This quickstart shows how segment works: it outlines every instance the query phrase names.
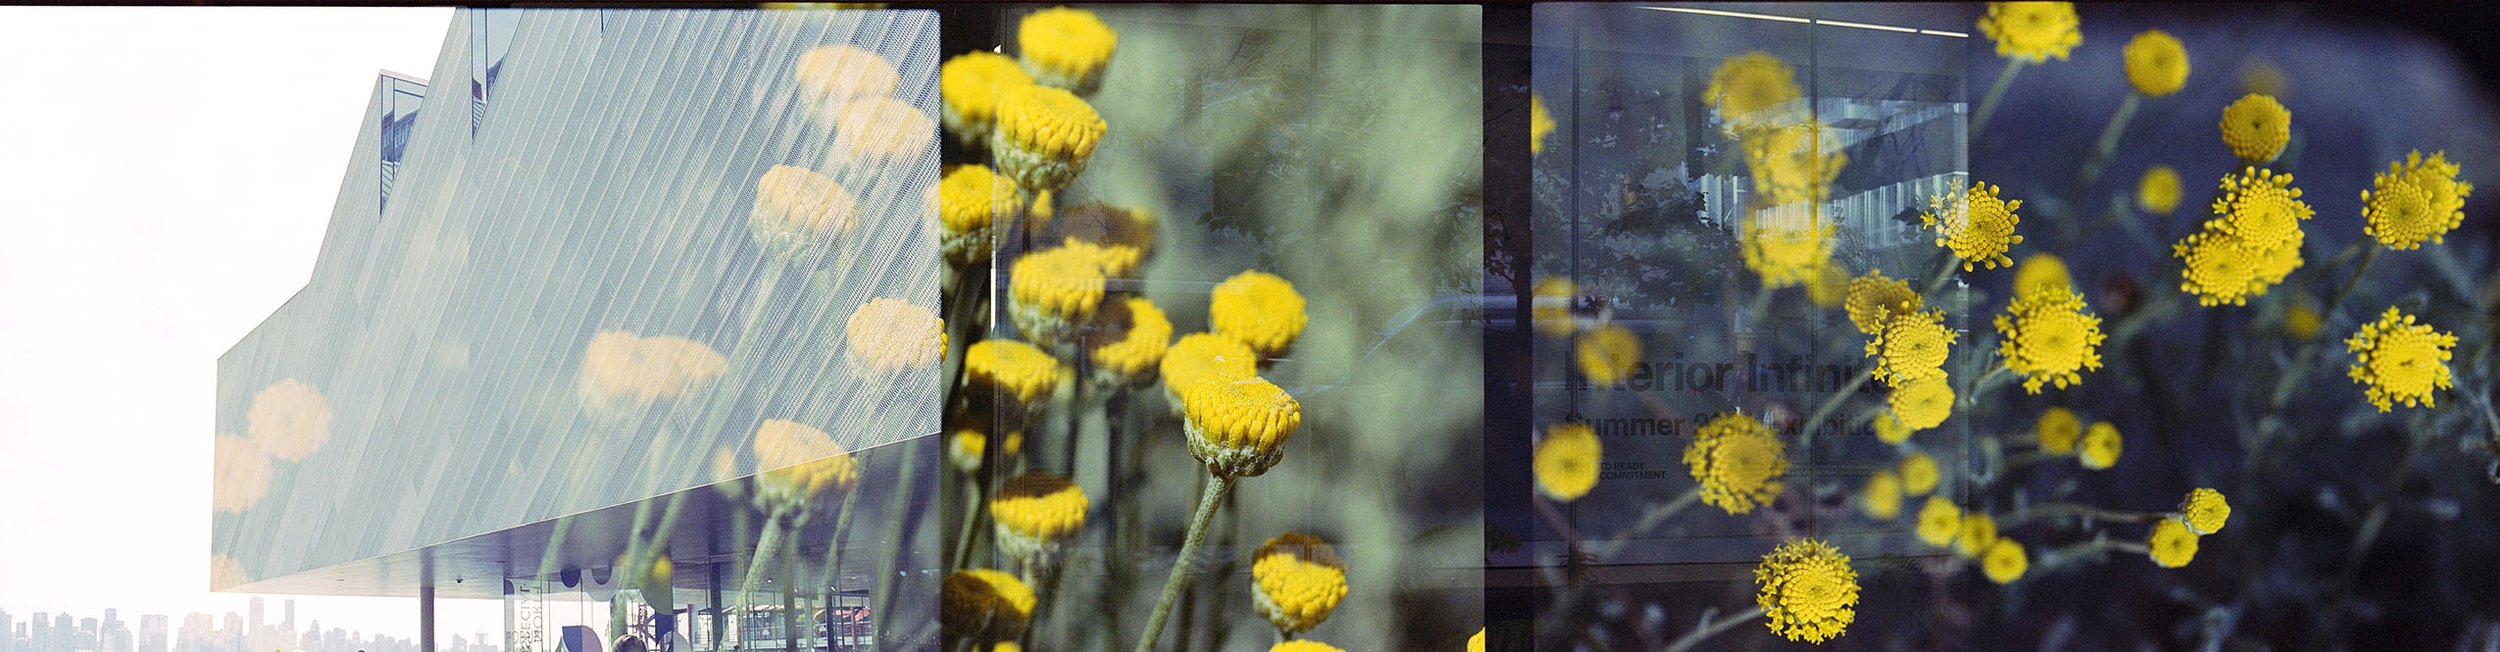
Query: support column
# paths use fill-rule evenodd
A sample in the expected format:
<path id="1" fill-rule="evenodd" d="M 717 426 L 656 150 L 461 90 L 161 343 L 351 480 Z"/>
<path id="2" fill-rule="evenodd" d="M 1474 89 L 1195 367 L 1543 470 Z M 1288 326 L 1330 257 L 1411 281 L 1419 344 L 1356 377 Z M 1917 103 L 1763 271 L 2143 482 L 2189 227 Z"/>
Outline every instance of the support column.
<path id="1" fill-rule="evenodd" d="M 430 550 L 421 553 L 421 572 L 419 592 L 419 652 L 436 652 L 435 623 L 435 578 L 433 557 Z"/>

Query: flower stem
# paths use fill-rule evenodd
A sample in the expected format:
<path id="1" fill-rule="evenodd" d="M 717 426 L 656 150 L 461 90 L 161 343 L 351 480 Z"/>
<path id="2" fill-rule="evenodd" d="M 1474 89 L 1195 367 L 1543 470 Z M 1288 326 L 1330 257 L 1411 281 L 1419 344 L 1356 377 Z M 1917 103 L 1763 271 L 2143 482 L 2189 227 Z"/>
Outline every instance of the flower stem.
<path id="1" fill-rule="evenodd" d="M 2074 516 L 2096 520 L 2127 523 L 2140 523 L 2153 521 L 2164 517 L 2165 513 L 2119 511 L 2109 510 L 2074 503 L 2052 502 L 2036 504 L 2025 510 L 2001 520 L 2001 527 L 2007 527 L 2039 518 L 2059 516 Z"/>
<path id="2" fill-rule="evenodd" d="M 1668 652 L 1682 652 L 1690 649 L 1707 639 L 1764 615 L 1764 608 L 1758 605 L 1740 612 L 1715 618 L 1705 617 L 1704 621 L 1694 630 L 1679 638 L 1667 647 Z"/>
<path id="3" fill-rule="evenodd" d="M 1700 497 L 1699 487 L 1695 487 L 1669 502 L 1652 504 L 1632 526 L 1607 541 L 1592 553 L 1597 559 L 1605 559 L 1617 552 L 1632 539 L 1661 524 L 1684 509 L 1698 502 Z"/>
<path id="4" fill-rule="evenodd" d="M 2012 81 L 2025 62 L 2019 58 L 2010 59 L 1976 109 L 1970 122 L 1969 133 L 1974 138 L 1983 131 L 1993 113 L 2009 89 Z"/>
<path id="5" fill-rule="evenodd" d="M 1136 652 L 1151 652 L 1171 611 L 1190 579 L 1192 563 L 1216 511 L 1237 480 L 1233 476 L 1215 475 L 1205 487 L 1179 554 L 1163 588 L 1155 608 L 1135 648 Z"/>
<path id="6" fill-rule="evenodd" d="M 2087 191 L 2103 172 L 2108 161 L 2113 156 L 2121 135 L 2133 116 L 2140 107 L 2143 97 L 2140 93 L 2130 92 L 2121 103 L 2100 135 L 2095 150 L 2081 169 L 2077 180 L 2076 195 L 2080 197 Z"/>

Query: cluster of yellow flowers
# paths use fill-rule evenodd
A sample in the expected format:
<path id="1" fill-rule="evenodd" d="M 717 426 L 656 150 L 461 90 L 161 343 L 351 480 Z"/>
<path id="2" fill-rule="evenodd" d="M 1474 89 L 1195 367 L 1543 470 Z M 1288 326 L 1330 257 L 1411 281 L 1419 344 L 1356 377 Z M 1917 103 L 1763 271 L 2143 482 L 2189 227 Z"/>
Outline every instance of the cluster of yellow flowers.
<path id="1" fill-rule="evenodd" d="M 2388 172 L 2375 175 L 2372 189 L 2363 191 L 2365 232 L 2390 249 L 2407 250 L 2419 248 L 2424 240 L 2444 244 L 2444 235 L 2461 224 L 2463 200 L 2472 192 L 2472 184 L 2456 180 L 2461 167 L 2446 160 L 2444 152 L 2436 152 L 2426 159 L 2417 150 L 2410 153 L 2405 161 L 2390 163 Z"/>
<path id="2" fill-rule="evenodd" d="M 1826 126 L 1809 118 L 1794 68 L 1767 52 L 1754 51 L 1727 60 L 1714 70 L 1703 97 L 1730 133 L 1736 136 L 1750 171 L 1753 188 L 1750 212 L 1738 234 L 1746 266 L 1761 276 L 1765 288 L 1807 286 L 1812 290 L 1829 275 L 1835 228 L 1821 207 L 1835 178 L 1848 161 L 1846 154 L 1830 144 Z M 1822 288 L 1821 295 L 1831 295 L 1830 288 Z"/>
<path id="3" fill-rule="evenodd" d="M 2214 217 L 2205 222 L 2203 229 L 2174 246 L 2174 254 L 2184 261 L 2182 290 L 2196 295 L 2201 305 L 2244 305 L 2249 297 L 2261 296 L 2302 265 L 2301 248 L 2306 237 L 2300 225 L 2315 213 L 2301 198 L 2302 190 L 2291 187 L 2293 176 L 2250 167 L 2221 180 L 2222 195 L 2213 204 Z"/>
<path id="4" fill-rule="evenodd" d="M 2231 509 L 2222 493 L 2210 488 L 2196 488 L 2185 497 L 2178 512 L 2164 515 L 2156 521 L 2147 538 L 2146 550 L 2148 556 L 2156 565 L 2166 568 L 2183 567 L 2192 560 L 2198 551 L 2200 537 L 2220 531 L 2227 522 Z"/>
<path id="5" fill-rule="evenodd" d="M 1950 549 L 1961 557 L 1977 561 L 1983 574 L 1996 584 L 2009 584 L 2018 579 L 2029 569 L 2029 557 L 2023 545 L 2009 537 L 2002 536 L 1993 517 L 1983 512 L 1963 510 L 1941 494 L 1930 497 L 1919 512 L 1914 532 L 1921 541 L 1931 546 Z"/>

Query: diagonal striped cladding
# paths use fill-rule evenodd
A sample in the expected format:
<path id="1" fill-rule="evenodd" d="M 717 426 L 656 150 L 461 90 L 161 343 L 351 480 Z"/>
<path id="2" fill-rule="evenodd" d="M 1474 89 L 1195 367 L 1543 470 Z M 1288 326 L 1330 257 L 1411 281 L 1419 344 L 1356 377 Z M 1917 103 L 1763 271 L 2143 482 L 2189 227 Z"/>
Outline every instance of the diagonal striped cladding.
<path id="1" fill-rule="evenodd" d="M 936 16 L 926 11 L 530 11 L 473 21 L 472 11 L 455 18 L 432 79 L 456 81 L 491 69 L 492 93 L 433 92 L 404 107 L 382 92 L 364 122 L 313 276 L 303 289 L 219 360 L 211 588 L 220 590 L 610 507 L 759 472 L 756 435 L 764 422 L 792 422 L 831 435 L 796 456 L 822 458 L 938 431 L 938 257 L 927 190 L 936 181 Z M 841 45 L 845 67 L 800 66 L 804 54 Z M 386 144 L 387 122 L 412 112 L 417 118 Z M 481 26 L 495 27 L 494 48 L 471 48 Z M 766 457 L 786 465 L 795 452 L 782 441 Z M 388 161 L 388 202 L 375 202 Z M 501 58 L 481 68 L 473 57 L 490 50 Z"/>

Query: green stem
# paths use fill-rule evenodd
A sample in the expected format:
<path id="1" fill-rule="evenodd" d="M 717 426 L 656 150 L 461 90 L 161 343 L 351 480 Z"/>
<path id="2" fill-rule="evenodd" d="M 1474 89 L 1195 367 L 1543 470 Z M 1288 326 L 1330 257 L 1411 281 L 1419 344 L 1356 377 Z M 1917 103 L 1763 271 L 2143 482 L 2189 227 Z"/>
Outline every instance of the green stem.
<path id="1" fill-rule="evenodd" d="M 1655 527 L 1699 501 L 1700 496 L 1699 489 L 1695 488 L 1668 502 L 1652 504 L 1632 526 L 1602 544 L 1592 553 L 1597 559 L 1608 559 L 1635 538 Z"/>
<path id="2" fill-rule="evenodd" d="M 2017 58 L 2008 59 L 2006 67 L 2002 70 L 1974 113 L 1968 131 L 1973 139 L 1983 131 L 1990 118 L 2009 89 L 2016 74 L 2025 64 L 2024 60 Z"/>
<path id="3" fill-rule="evenodd" d="M 736 614 L 741 623 L 739 627 L 743 628 L 743 620 L 751 615 L 754 602 L 754 592 L 762 580 L 767 565 L 773 561 L 781 545 L 782 524 L 786 519 L 786 513 L 778 511 L 767 517 L 763 531 L 757 542 L 754 556 L 750 559 L 739 589 L 739 605 Z"/>
<path id="4" fill-rule="evenodd" d="M 1237 480 L 1229 476 L 1215 475 L 1205 487 L 1175 564 L 1167 578 L 1156 606 L 1135 648 L 1135 652 L 1152 652 L 1161 631 L 1174 605 L 1189 582 L 1192 563 L 1216 511 Z"/>
<path id="5" fill-rule="evenodd" d="M 1743 611 L 1705 620 L 1699 627 L 1676 640 L 1666 648 L 1670 652 L 1683 652 L 1691 649 L 1703 641 L 1760 617 L 1766 614 L 1764 608 L 1758 605 Z"/>
<path id="6" fill-rule="evenodd" d="M 2081 169 L 2077 184 L 2077 197 L 2087 191 L 2102 173 L 2109 159 L 2113 156 L 2122 132 L 2140 107 L 2143 97 L 2140 93 L 2130 92 L 2121 103 L 2101 133 L 2092 156 Z"/>
<path id="7" fill-rule="evenodd" d="M 2008 516 L 2000 521 L 2000 527 L 2009 527 L 2041 518 L 2060 516 L 2074 516 L 2109 522 L 2136 523 L 2150 522 L 2165 517 L 2166 513 L 2136 512 L 2109 510 L 2079 504 L 2056 502 L 2036 504 L 2024 511 Z"/>

